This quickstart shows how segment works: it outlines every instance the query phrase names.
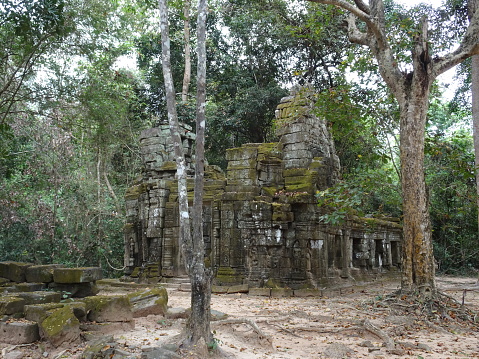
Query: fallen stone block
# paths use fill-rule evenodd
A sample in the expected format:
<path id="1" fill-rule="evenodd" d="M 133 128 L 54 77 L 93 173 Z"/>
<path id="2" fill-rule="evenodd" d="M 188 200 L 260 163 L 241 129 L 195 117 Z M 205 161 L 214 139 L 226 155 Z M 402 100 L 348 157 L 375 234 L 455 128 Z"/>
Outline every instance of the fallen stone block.
<path id="1" fill-rule="evenodd" d="M 228 291 L 228 286 L 223 286 L 213 285 L 212 288 L 212 293 L 219 294 L 226 294 Z"/>
<path id="2" fill-rule="evenodd" d="M 94 296 L 99 293 L 99 289 L 94 282 L 89 282 L 85 283 L 67 284 L 53 283 L 49 283 L 48 288 L 61 293 L 62 299 L 73 298 L 71 297 L 78 298 L 82 298 L 90 296 Z"/>
<path id="3" fill-rule="evenodd" d="M 17 345 L 20 344 L 26 344 L 34 342 L 40 339 L 39 332 L 38 324 L 35 322 L 24 320 L 20 321 L 0 322 L 0 342 Z"/>
<path id="4" fill-rule="evenodd" d="M 56 292 L 46 291 L 36 291 L 34 292 L 25 292 L 17 293 L 17 296 L 22 298 L 25 300 L 25 304 L 29 305 L 32 304 L 56 303 L 60 302 L 61 294 Z"/>
<path id="5" fill-rule="evenodd" d="M 322 291 L 318 289 L 297 289 L 299 290 L 294 290 L 294 296 L 297 297 L 318 297 L 322 296 Z"/>
<path id="6" fill-rule="evenodd" d="M 249 288 L 249 290 L 248 294 L 251 296 L 264 296 L 268 297 L 271 296 L 271 288 Z"/>
<path id="7" fill-rule="evenodd" d="M 189 308 L 187 309 L 179 307 L 180 308 L 168 308 L 167 312 L 165 315 L 166 318 L 171 319 L 185 319 L 189 318 L 191 311 Z"/>
<path id="8" fill-rule="evenodd" d="M 102 272 L 101 268 L 97 267 L 85 267 L 83 268 L 55 268 L 53 271 L 53 278 L 55 283 L 64 284 L 83 283 L 94 282 L 97 280 L 102 279 Z"/>
<path id="9" fill-rule="evenodd" d="M 0 315 L 11 315 L 15 313 L 18 313 L 23 312 L 26 303 L 25 299 L 22 298 L 17 296 L 1 296 L 0 299 Z"/>
<path id="10" fill-rule="evenodd" d="M 60 264 L 51 264 L 49 265 L 32 265 L 26 269 L 26 282 L 33 282 L 48 283 L 53 282 L 53 273 L 54 269 L 64 267 Z"/>
<path id="11" fill-rule="evenodd" d="M 72 308 L 68 306 L 61 307 L 63 308 L 54 309 L 50 315 L 39 325 L 40 331 L 40 335 L 50 342 L 53 345 L 57 347 L 66 343 L 74 343 L 80 341 L 80 323 L 74 314 Z"/>
<path id="12" fill-rule="evenodd" d="M 143 317 L 152 314 L 159 314 L 164 315 L 167 311 L 168 295 L 166 289 L 162 287 L 158 287 L 151 289 L 147 290 L 128 294 L 128 297 L 132 306 L 133 317 Z"/>
<path id="13" fill-rule="evenodd" d="M 26 269 L 32 265 L 31 263 L 26 263 L 18 262 L 9 261 L 5 262 L 0 262 L 0 277 L 6 278 L 17 283 L 21 283 L 26 281 Z"/>
<path id="14" fill-rule="evenodd" d="M 62 308 L 65 304 L 57 303 L 47 303 L 45 304 L 37 304 L 25 305 L 24 309 L 25 319 L 39 323 L 41 323 L 49 316 L 50 316 L 55 309 Z"/>
<path id="15" fill-rule="evenodd" d="M 19 283 L 14 285 L 13 287 L 15 290 L 15 292 L 32 292 L 44 290 L 45 286 L 43 283 L 29 283 L 25 282 L 27 283 Z"/>
<path id="16" fill-rule="evenodd" d="M 272 288 L 271 291 L 271 297 L 275 298 L 290 297 L 293 295 L 293 290 L 288 288 Z"/>
<path id="17" fill-rule="evenodd" d="M 242 285 L 238 285 L 230 286 L 228 289 L 228 294 L 237 293 L 248 293 L 249 289 L 248 284 L 244 284 Z"/>
<path id="18" fill-rule="evenodd" d="M 131 304 L 129 298 L 126 296 L 96 296 L 92 297 L 87 297 L 83 299 L 86 306 L 88 320 L 98 322 L 127 322 L 133 320 L 133 314 Z"/>

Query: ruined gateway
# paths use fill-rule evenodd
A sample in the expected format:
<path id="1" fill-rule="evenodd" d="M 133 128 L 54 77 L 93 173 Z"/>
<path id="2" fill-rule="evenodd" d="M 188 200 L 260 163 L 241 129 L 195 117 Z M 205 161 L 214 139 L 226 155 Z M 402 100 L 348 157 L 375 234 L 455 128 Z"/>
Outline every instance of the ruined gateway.
<path id="1" fill-rule="evenodd" d="M 377 219 L 355 218 L 342 227 L 326 225 L 319 218 L 325 211 L 317 205 L 316 193 L 329 187 L 338 180 L 340 164 L 326 124 L 312 113 L 312 93 L 304 88 L 281 100 L 276 112 L 276 132 L 279 142 L 246 144 L 240 147 L 227 150 L 226 157 L 228 163 L 226 175 L 216 166 L 207 166 L 205 177 L 204 208 L 204 235 L 207 251 L 205 260 L 214 268 L 216 285 L 247 284 L 251 287 L 274 286 L 289 287 L 293 289 L 314 288 L 338 284 L 339 280 L 357 279 L 394 271 L 400 265 L 401 227 L 396 223 Z M 140 140 L 144 168 L 141 180 L 126 192 L 127 222 L 124 232 L 126 273 L 132 280 L 154 282 L 162 278 L 184 274 L 178 239 L 179 235 L 176 171 L 168 124 L 143 131 Z M 187 126 L 182 126 L 182 136 L 191 178 L 188 183 L 192 201 L 194 157 L 193 150 L 194 135 Z"/>

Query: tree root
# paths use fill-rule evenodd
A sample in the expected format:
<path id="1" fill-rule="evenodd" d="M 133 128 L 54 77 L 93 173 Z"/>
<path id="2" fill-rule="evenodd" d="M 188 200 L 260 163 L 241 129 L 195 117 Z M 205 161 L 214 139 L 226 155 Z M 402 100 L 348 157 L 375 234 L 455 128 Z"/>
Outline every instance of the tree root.
<path id="1" fill-rule="evenodd" d="M 369 303 L 376 308 L 391 308 L 394 314 L 401 315 L 410 315 L 433 322 L 440 324 L 444 322 L 453 322 L 471 327 L 475 329 L 479 329 L 479 323 L 477 323 L 477 318 L 478 314 L 451 296 L 447 294 L 437 291 L 427 296 L 422 295 L 416 292 L 411 292 L 397 291 L 380 300 L 375 300 Z"/>
<path id="2" fill-rule="evenodd" d="M 253 320 L 245 318 L 230 318 L 232 319 L 227 319 L 211 322 L 211 326 L 217 325 L 236 324 L 246 324 L 250 326 L 253 330 L 262 339 L 266 339 L 271 345 L 272 341 L 272 338 L 261 330 L 258 326 Z"/>

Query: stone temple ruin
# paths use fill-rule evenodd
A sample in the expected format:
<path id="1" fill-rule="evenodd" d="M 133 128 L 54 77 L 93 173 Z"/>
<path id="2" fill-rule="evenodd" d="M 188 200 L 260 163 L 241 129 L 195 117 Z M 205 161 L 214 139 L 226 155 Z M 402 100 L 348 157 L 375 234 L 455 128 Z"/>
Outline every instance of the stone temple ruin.
<path id="1" fill-rule="evenodd" d="M 204 210 L 204 235 L 207 251 L 205 259 L 214 269 L 216 285 L 246 284 L 250 287 L 279 286 L 295 289 L 337 285 L 339 280 L 360 279 L 372 274 L 391 272 L 400 265 L 401 228 L 398 223 L 369 218 L 354 218 L 342 226 L 331 226 L 319 220 L 325 210 L 317 205 L 316 193 L 333 185 L 339 178 L 340 164 L 326 123 L 313 114 L 313 92 L 302 89 L 283 99 L 276 110 L 276 134 L 280 141 L 273 143 L 252 143 L 227 150 L 225 158 L 228 162 L 226 174 L 214 166 L 207 166 L 205 175 Z M 124 232 L 126 273 L 131 279 L 153 282 L 165 277 L 180 275 L 184 273 L 179 244 L 179 232 L 176 171 L 168 125 L 162 125 L 143 132 L 140 139 L 144 168 L 141 180 L 126 192 L 127 222 Z M 193 149 L 194 135 L 188 126 L 182 126 L 182 135 L 190 176 L 189 189 L 192 200 L 194 158 Z"/>

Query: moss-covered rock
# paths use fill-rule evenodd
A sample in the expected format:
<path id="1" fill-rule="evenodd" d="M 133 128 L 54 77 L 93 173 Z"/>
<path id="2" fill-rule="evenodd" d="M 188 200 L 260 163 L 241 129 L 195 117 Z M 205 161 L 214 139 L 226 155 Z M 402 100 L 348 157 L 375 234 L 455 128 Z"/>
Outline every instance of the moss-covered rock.
<path id="1" fill-rule="evenodd" d="M 26 281 L 26 271 L 28 267 L 33 265 L 30 263 L 17 262 L 11 261 L 5 262 L 0 262 L 0 277 L 6 278 L 12 281 L 19 283 Z"/>
<path id="2" fill-rule="evenodd" d="M 143 183 L 128 188 L 125 194 L 125 200 L 134 200 L 140 197 L 141 194 L 146 193 L 147 189 L 147 184 Z"/>
<path id="3" fill-rule="evenodd" d="M 67 343 L 72 343 L 80 341 L 80 323 L 74 314 L 73 309 L 68 306 L 64 306 L 64 307 L 52 310 L 52 313 L 39 325 L 40 329 L 40 335 L 56 346 Z"/>
<path id="4" fill-rule="evenodd" d="M 53 282 L 53 272 L 55 268 L 60 268 L 65 266 L 59 264 L 52 264 L 48 265 L 32 265 L 26 269 L 26 281 L 29 282 L 48 283 Z"/>
<path id="5" fill-rule="evenodd" d="M 86 306 L 87 316 L 88 320 L 99 322 L 122 322 L 131 321 L 133 317 L 132 307 L 129 298 L 126 296 L 101 296 L 87 297 L 83 299 Z"/>
<path id="6" fill-rule="evenodd" d="M 163 287 L 157 287 L 145 291 L 141 291 L 133 293 L 128 294 L 128 297 L 132 306 L 133 317 L 139 317 L 146 316 L 152 314 L 159 314 L 163 315 L 167 312 L 168 296 L 166 289 Z"/>
<path id="7" fill-rule="evenodd" d="M 23 312 L 26 303 L 25 299 L 22 298 L 17 296 L 1 296 L 0 299 L 0 315 L 10 315 Z"/>
<path id="8" fill-rule="evenodd" d="M 102 272 L 101 268 L 97 267 L 85 267 L 83 268 L 55 268 L 53 272 L 54 281 L 55 283 L 64 284 L 82 283 L 93 282 L 97 280 L 102 279 Z"/>

